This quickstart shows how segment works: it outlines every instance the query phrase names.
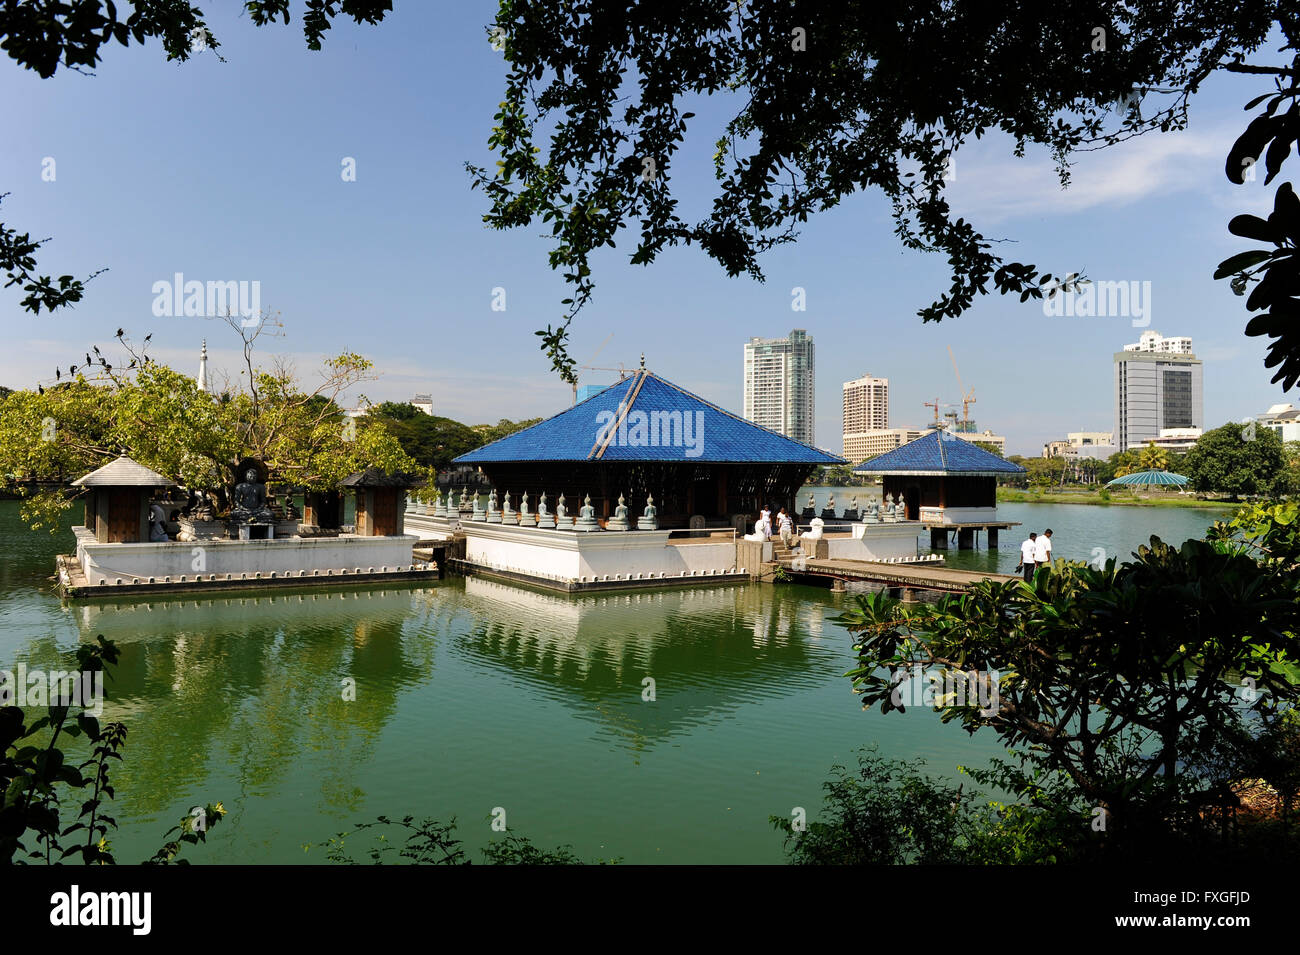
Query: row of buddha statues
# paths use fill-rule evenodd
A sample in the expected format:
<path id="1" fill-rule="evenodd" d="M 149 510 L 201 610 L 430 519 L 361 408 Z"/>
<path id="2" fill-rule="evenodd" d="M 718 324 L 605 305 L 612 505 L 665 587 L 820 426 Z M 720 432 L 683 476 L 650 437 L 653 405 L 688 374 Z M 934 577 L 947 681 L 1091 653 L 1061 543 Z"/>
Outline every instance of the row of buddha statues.
<path id="1" fill-rule="evenodd" d="M 808 521 L 819 516 L 824 521 L 851 522 L 860 522 L 868 524 L 893 523 L 906 520 L 906 507 L 900 494 L 894 494 L 892 501 L 886 493 L 880 503 L 870 501 L 863 510 L 859 512 L 857 495 L 852 497 L 842 516 L 837 516 L 834 494 L 829 496 L 826 507 L 817 515 L 815 496 L 810 492 L 807 503 L 800 515 L 800 521 Z"/>
<path id="2" fill-rule="evenodd" d="M 455 490 L 449 491 L 445 501 L 440 490 L 426 513 L 435 518 L 532 527 L 583 531 L 627 531 L 632 529 L 631 519 L 624 495 L 620 493 L 615 511 L 603 528 L 598 520 L 589 493 L 576 516 L 569 513 L 563 493 L 559 496 L 555 511 L 551 512 L 545 491 L 539 496 L 536 513 L 530 509 L 528 492 L 522 493 L 519 511 L 514 510 L 509 491 L 505 492 L 503 500 L 498 501 L 497 490 L 492 488 L 485 506 L 479 494 L 463 490 L 458 499 Z M 643 513 L 636 519 L 635 530 L 658 530 L 657 512 L 652 495 L 648 495 Z M 409 511 L 414 502 L 408 502 Z"/>

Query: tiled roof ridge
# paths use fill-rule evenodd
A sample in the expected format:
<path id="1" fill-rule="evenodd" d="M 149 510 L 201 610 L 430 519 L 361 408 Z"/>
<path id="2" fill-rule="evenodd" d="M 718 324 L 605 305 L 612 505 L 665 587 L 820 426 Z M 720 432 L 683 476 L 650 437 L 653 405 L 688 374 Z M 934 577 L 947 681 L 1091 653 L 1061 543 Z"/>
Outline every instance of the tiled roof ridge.
<path id="1" fill-rule="evenodd" d="M 839 457 L 843 460 L 842 456 L 834 455 L 812 445 L 806 444 L 781 433 L 719 407 L 706 399 L 687 390 L 647 370 L 646 374 L 667 386 L 687 396 L 704 404 L 718 412 L 742 423 L 807 449 L 833 457 Z"/>
<path id="2" fill-rule="evenodd" d="M 624 379 L 582 400 L 547 417 L 540 420 L 534 425 L 529 427 L 537 427 L 551 420 L 567 413 L 599 397 L 609 390 L 616 387 L 625 381 L 635 379 L 635 374 L 628 379 Z M 522 432 L 516 431 L 480 446 L 467 453 L 476 453 L 515 436 Z"/>

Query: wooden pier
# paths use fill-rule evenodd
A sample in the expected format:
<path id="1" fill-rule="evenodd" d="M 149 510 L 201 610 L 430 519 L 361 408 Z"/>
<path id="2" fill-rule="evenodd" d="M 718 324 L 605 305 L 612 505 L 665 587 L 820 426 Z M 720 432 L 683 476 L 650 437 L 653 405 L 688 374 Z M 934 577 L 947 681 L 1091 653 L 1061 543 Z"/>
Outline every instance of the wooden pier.
<path id="1" fill-rule="evenodd" d="M 844 581 L 857 581 L 879 583 L 902 590 L 905 598 L 909 597 L 912 591 L 927 590 L 954 593 L 964 592 L 976 583 L 985 580 L 1008 582 L 1020 579 L 1013 575 L 985 573 L 924 564 L 902 564 L 871 561 L 787 558 L 778 561 L 785 571 L 794 575 L 828 578 L 835 582 L 834 589 L 841 589 Z"/>

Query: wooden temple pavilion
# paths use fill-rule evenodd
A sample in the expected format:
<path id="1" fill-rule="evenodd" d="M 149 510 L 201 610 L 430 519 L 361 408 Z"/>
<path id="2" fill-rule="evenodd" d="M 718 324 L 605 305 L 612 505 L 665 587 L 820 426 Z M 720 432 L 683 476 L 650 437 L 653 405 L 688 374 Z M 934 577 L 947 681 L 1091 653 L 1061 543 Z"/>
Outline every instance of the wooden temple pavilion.
<path id="1" fill-rule="evenodd" d="M 853 469 L 855 474 L 882 476 L 884 497 L 902 499 L 906 520 L 919 522 L 930 531 L 932 549 L 946 549 L 949 534 L 955 531 L 959 549 L 974 547 L 974 536 L 981 529 L 987 531 L 989 549 L 997 548 L 999 529 L 1017 526 L 1018 522 L 998 521 L 996 513 L 996 484 L 999 477 L 1025 474 L 1025 469 L 942 429 L 936 429 L 911 442 L 862 463 Z"/>
<path id="2" fill-rule="evenodd" d="M 342 486 L 353 490 L 355 494 L 355 532 L 361 536 L 390 536 L 404 534 L 404 495 L 408 489 L 421 483 L 418 479 L 408 474 L 400 473 L 391 475 L 379 468 L 372 467 L 362 471 L 353 473 L 342 481 Z"/>
<path id="3" fill-rule="evenodd" d="M 752 522 L 763 505 L 792 507 L 797 490 L 817 467 L 847 463 L 840 458 L 762 427 L 717 406 L 642 368 L 615 384 L 551 418 L 456 458 L 454 463 L 478 466 L 494 487 L 517 496 L 528 492 L 534 508 L 541 492 L 548 494 L 548 507 L 554 511 L 562 492 L 569 514 L 576 514 L 588 494 L 599 518 L 610 517 L 622 493 L 633 516 L 642 512 L 648 495 L 653 495 L 660 527 L 673 528 L 696 524 L 733 526 L 739 515 Z"/>
<path id="4" fill-rule="evenodd" d="M 149 542 L 149 502 L 155 491 L 176 486 L 172 481 L 123 454 L 115 460 L 72 482 L 72 486 L 86 489 L 84 526 L 93 533 L 96 543 Z"/>

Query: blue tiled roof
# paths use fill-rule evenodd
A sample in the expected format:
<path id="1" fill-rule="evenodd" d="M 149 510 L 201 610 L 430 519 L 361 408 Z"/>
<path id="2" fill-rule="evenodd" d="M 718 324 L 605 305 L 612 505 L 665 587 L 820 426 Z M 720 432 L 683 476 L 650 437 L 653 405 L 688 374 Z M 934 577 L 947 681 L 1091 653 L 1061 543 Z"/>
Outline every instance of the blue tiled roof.
<path id="1" fill-rule="evenodd" d="M 830 465 L 847 463 L 841 458 L 793 440 L 726 411 L 643 369 L 564 411 L 529 428 L 457 457 L 453 463 L 475 465 L 500 462 L 601 460 L 608 461 L 756 462 Z"/>
<path id="2" fill-rule="evenodd" d="M 934 430 L 919 438 L 884 454 L 863 462 L 854 469 L 855 473 L 886 474 L 947 474 L 973 476 L 990 476 L 1025 473 L 1025 469 L 977 446 L 971 442 L 942 430 Z"/>

